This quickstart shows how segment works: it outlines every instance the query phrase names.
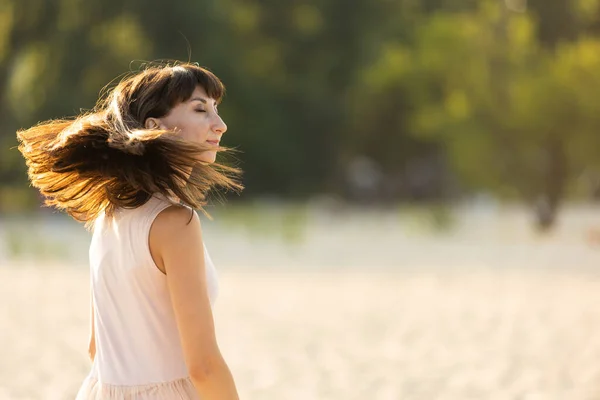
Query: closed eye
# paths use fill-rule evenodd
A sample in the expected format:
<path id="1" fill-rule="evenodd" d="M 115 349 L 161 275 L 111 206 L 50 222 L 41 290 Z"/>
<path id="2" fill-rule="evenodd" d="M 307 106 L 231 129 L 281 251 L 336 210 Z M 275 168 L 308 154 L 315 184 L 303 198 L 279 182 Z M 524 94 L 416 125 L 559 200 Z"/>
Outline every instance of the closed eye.
<path id="1" fill-rule="evenodd" d="M 203 113 L 207 111 L 202 109 L 198 109 L 194 111 L 198 112 L 202 112 Z"/>

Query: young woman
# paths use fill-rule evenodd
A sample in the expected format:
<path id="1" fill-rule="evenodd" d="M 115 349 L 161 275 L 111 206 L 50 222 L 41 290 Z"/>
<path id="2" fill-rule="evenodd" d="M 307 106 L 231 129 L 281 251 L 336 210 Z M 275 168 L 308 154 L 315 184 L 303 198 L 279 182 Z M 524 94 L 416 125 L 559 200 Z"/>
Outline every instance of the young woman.
<path id="1" fill-rule="evenodd" d="M 90 112 L 69 120 L 48 121 L 18 133 L 19 149 L 25 157 L 31 182 L 46 198 L 46 203 L 63 210 L 93 230 L 90 252 L 91 290 L 91 333 L 89 349 L 92 366 L 77 395 L 77 400 L 112 400 L 239 399 L 230 371 L 220 352 L 215 335 L 212 307 L 217 295 L 218 283 L 214 266 L 203 243 L 200 221 L 194 209 L 203 209 L 208 191 L 216 186 L 231 190 L 241 190 L 241 185 L 235 180 L 238 170 L 215 163 L 216 152 L 226 150 L 218 144 L 227 128 L 216 110 L 225 89 L 219 79 L 210 72 L 193 64 L 151 66 L 123 80 Z"/>

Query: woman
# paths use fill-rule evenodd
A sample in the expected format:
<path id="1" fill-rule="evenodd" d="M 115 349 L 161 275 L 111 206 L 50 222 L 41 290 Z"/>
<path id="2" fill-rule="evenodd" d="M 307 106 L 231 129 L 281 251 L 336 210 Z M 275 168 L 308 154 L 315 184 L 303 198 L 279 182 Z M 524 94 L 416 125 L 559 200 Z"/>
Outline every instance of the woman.
<path id="1" fill-rule="evenodd" d="M 239 399 L 234 381 L 217 345 L 212 310 L 218 287 L 214 267 L 203 243 L 200 221 L 194 209 L 203 209 L 209 189 L 219 185 L 226 189 L 241 190 L 241 185 L 235 181 L 238 170 L 214 163 L 217 151 L 227 150 L 218 145 L 227 128 L 216 110 L 225 89 L 219 79 L 209 71 L 192 64 L 151 66 L 121 81 L 92 112 L 81 115 L 74 119 L 48 121 L 18 133 L 19 149 L 25 157 L 31 182 L 46 198 L 46 204 L 62 209 L 93 230 L 90 252 L 91 288 L 91 336 L 89 350 L 93 365 L 77 395 L 77 400 L 100 399 L 169 399 Z"/>

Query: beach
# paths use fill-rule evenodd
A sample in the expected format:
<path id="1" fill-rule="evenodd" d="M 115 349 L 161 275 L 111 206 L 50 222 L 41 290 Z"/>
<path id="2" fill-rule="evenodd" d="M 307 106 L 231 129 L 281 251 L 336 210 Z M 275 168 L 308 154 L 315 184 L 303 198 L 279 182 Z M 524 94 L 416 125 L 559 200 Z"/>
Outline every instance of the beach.
<path id="1" fill-rule="evenodd" d="M 600 275 L 593 270 L 541 269 L 456 268 L 364 269 L 360 270 L 316 269 L 286 271 L 251 268 L 228 268 L 219 271 L 221 292 L 213 310 L 220 348 L 232 371 L 242 399 L 377 399 L 386 400 L 545 399 L 592 400 L 600 398 Z M 0 267 L 0 343 L 4 344 L 0 364 L 0 399 L 14 400 L 25 399 L 55 400 L 73 399 L 91 364 L 86 354 L 89 328 L 89 274 L 85 266 L 19 264 Z"/>

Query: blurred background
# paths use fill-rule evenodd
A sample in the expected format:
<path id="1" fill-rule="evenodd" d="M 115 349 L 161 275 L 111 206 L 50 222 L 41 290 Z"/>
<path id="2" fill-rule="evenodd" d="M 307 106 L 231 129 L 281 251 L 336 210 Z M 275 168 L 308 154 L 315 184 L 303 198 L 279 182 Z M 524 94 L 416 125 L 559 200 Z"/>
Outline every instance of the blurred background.
<path id="1" fill-rule="evenodd" d="M 239 196 L 217 196 L 207 209 L 215 219 L 204 221 L 205 241 L 221 275 L 221 292 L 215 315 L 221 345 L 244 399 L 600 399 L 600 11 L 600 0 L 323 0 L 319 1 L 219 0 L 165 2 L 157 0 L 0 0 L 0 338 L 5 345 L 0 355 L 0 399 L 72 399 L 90 366 L 86 356 L 89 317 L 88 232 L 64 215 L 42 206 L 43 199 L 28 185 L 25 164 L 16 147 L 16 131 L 46 119 L 71 116 L 92 108 L 102 90 L 115 84 L 121 75 L 156 60 L 188 60 L 209 68 L 226 83 L 227 94 L 219 110 L 229 128 L 223 143 L 240 151 L 235 162 L 244 170 L 245 191 Z"/>

